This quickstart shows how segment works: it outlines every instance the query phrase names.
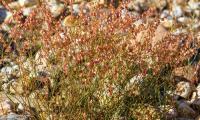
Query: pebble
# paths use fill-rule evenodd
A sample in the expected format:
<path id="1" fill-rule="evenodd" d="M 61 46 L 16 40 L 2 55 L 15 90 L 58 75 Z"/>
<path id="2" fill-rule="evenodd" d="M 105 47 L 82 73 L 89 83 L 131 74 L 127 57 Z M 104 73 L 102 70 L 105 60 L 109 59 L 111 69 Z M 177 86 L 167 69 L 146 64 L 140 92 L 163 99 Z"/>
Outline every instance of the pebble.
<path id="1" fill-rule="evenodd" d="M 30 7 L 37 4 L 38 3 L 37 0 L 18 0 L 19 3 L 21 7 Z"/>
<path id="2" fill-rule="evenodd" d="M 64 4 L 59 3 L 61 4 L 53 3 L 49 3 L 48 6 L 49 4 L 50 12 L 51 12 L 53 17 L 58 17 L 65 9 Z"/>
<path id="3" fill-rule="evenodd" d="M 190 0 L 188 3 L 189 7 L 193 10 L 200 9 L 200 2 L 196 2 L 195 0 Z"/>
<path id="4" fill-rule="evenodd" d="M 183 10 L 182 12 L 181 6 L 177 5 L 176 5 L 172 7 L 172 15 L 176 18 L 183 16 Z"/>
<path id="5" fill-rule="evenodd" d="M 191 20 L 189 19 L 191 18 L 185 17 L 180 17 L 176 20 L 179 22 L 183 24 L 189 24 Z"/>
<path id="6" fill-rule="evenodd" d="M 168 10 L 163 10 L 160 16 L 160 18 L 165 18 L 169 16 L 170 16 L 170 11 Z"/>
<path id="7" fill-rule="evenodd" d="M 30 6 L 32 7 L 27 7 L 22 10 L 24 16 L 29 16 L 31 12 L 35 9 L 36 9 L 37 6 Z"/>
<path id="8" fill-rule="evenodd" d="M 14 1 L 16 2 L 12 2 L 8 4 L 9 8 L 13 10 L 18 10 L 22 7 L 21 6 L 18 1 Z"/>
<path id="9" fill-rule="evenodd" d="M 193 87 L 191 83 L 183 81 L 179 82 L 176 86 L 175 94 L 180 96 L 186 99 L 188 99 L 190 96 L 194 88 Z"/>

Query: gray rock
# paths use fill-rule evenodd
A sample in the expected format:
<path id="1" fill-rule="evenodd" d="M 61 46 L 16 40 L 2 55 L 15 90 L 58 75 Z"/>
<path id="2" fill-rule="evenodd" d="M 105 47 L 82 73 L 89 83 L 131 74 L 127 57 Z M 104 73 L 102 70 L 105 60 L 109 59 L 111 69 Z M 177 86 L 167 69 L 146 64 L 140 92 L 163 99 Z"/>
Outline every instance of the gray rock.
<path id="1" fill-rule="evenodd" d="M 11 18 L 12 14 L 12 13 L 8 11 L 4 8 L 0 8 L 0 24 L 5 21 L 7 21 Z"/>
<path id="2" fill-rule="evenodd" d="M 193 108 L 199 112 L 200 112 L 200 99 L 197 99 L 193 101 L 191 105 L 192 105 Z"/>
<path id="3" fill-rule="evenodd" d="M 191 118 L 191 119 L 196 117 L 198 114 L 188 105 L 189 104 L 183 101 L 178 102 L 180 101 L 178 101 L 177 112 L 178 110 L 178 116 L 180 117 L 187 118 Z"/>

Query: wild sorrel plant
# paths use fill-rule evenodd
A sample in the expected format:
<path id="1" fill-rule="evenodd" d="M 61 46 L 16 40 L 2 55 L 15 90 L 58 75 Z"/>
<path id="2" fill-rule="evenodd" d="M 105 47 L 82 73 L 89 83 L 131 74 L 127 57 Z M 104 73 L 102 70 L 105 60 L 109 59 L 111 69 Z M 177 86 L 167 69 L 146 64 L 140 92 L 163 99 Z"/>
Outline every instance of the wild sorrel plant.
<path id="1" fill-rule="evenodd" d="M 44 1 L 26 18 L 21 15 L 21 11 L 16 12 L 13 19 L 16 20 L 16 24 L 9 33 L 9 37 L 10 41 L 14 42 L 17 50 L 19 54 L 16 60 L 20 67 L 20 76 L 18 80 L 21 82 L 24 92 L 20 93 L 21 98 L 25 101 L 23 104 L 28 112 L 32 115 L 33 119 L 88 119 L 142 119 L 148 119 L 142 118 L 144 114 L 149 114 L 148 118 L 152 119 L 163 117 L 165 113 L 159 112 L 159 106 L 166 105 L 171 105 L 171 99 L 167 92 L 173 89 L 173 82 L 170 78 L 172 69 L 185 64 L 184 61 L 188 59 L 194 51 L 195 48 L 191 48 L 190 45 L 194 38 L 190 34 L 182 35 L 173 35 L 169 32 L 166 32 L 166 36 L 160 40 L 154 39 L 155 36 L 159 36 L 155 32 L 161 24 L 155 9 L 150 9 L 141 15 L 136 17 L 131 15 L 126 9 L 126 4 L 122 3 L 116 8 L 112 7 L 96 6 L 88 13 L 81 13 L 75 17 L 72 13 L 66 26 L 62 22 L 64 15 L 54 18 L 46 6 Z M 130 84 L 130 79 L 137 75 L 141 75 L 143 80 L 142 84 L 137 84 L 127 89 L 127 84 Z M 141 31 L 145 31 L 145 36 L 136 41 L 138 35 Z M 38 59 L 35 59 L 38 54 L 39 58 L 44 66 L 39 69 Z M 145 21 L 141 25 L 137 26 L 133 24 L 139 20 Z M 5 42 L 5 38 L 1 37 L 1 42 L 5 43 L 4 48 L 11 44 Z M 30 62 L 27 69 L 23 64 L 28 61 Z M 147 112 L 144 112 L 145 107 L 148 107 Z M 180 45 L 180 39 L 184 40 Z M 155 114 L 150 113 L 153 111 Z M 5 55 L 9 55 L 9 52 Z"/>

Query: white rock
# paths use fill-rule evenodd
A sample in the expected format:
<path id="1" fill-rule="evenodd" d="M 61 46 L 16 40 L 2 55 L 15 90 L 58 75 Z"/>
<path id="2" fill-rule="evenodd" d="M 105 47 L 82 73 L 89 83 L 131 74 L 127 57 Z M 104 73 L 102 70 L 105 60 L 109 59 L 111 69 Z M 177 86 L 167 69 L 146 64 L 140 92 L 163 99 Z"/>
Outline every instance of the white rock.
<path id="1" fill-rule="evenodd" d="M 200 10 L 194 10 L 194 14 L 198 17 L 200 17 Z"/>
<path id="2" fill-rule="evenodd" d="M 190 20 L 190 18 L 186 17 L 180 17 L 176 20 L 179 22 L 185 24 L 189 24 Z"/>
<path id="3" fill-rule="evenodd" d="M 181 6 L 176 5 L 172 7 L 172 14 L 175 18 L 183 16 L 183 12 L 181 8 Z"/>
<path id="4" fill-rule="evenodd" d="M 187 33 L 187 30 L 185 29 L 177 29 L 171 33 L 174 35 L 178 35 L 183 33 Z"/>
<path id="5" fill-rule="evenodd" d="M 20 5 L 18 1 L 14 1 L 16 2 L 12 2 L 8 4 L 9 8 L 16 10 L 20 9 L 21 6 Z"/>
<path id="6" fill-rule="evenodd" d="M 141 19 L 138 20 L 133 23 L 136 27 L 136 28 L 143 24 L 145 22 Z"/>
<path id="7" fill-rule="evenodd" d="M 57 17 L 63 12 L 65 8 L 64 9 L 64 4 L 62 4 L 50 3 L 49 6 L 50 12 L 52 13 L 53 17 Z"/>
<path id="8" fill-rule="evenodd" d="M 24 106 L 20 103 L 17 108 L 17 111 L 20 112 L 24 111 Z"/>
<path id="9" fill-rule="evenodd" d="M 183 81 L 179 82 L 176 86 L 175 94 L 187 99 L 188 99 L 194 89 L 194 86 L 190 83 L 188 82 Z"/>
<path id="10" fill-rule="evenodd" d="M 73 10 L 73 14 L 78 15 L 80 12 L 79 4 L 73 4 L 72 8 Z"/>
<path id="11" fill-rule="evenodd" d="M 169 10 L 163 10 L 163 11 L 160 16 L 160 18 L 165 18 L 170 15 L 170 14 Z"/>
<path id="12" fill-rule="evenodd" d="M 192 103 L 199 98 L 198 97 L 196 90 L 194 93 L 193 91 L 190 101 L 190 103 Z"/>
<path id="13" fill-rule="evenodd" d="M 12 73 L 13 69 L 14 68 L 7 66 L 9 67 L 3 67 L 1 70 L 2 73 L 6 75 L 8 75 Z"/>
<path id="14" fill-rule="evenodd" d="M 198 84 L 198 86 L 196 88 L 198 98 L 200 99 L 200 84 Z"/>
<path id="15" fill-rule="evenodd" d="M 189 7 L 194 10 L 196 9 L 200 9 L 200 2 L 196 2 L 195 0 L 190 0 L 188 3 Z"/>
<path id="16" fill-rule="evenodd" d="M 18 0 L 19 4 L 23 7 L 29 7 L 37 4 L 38 2 L 38 0 Z"/>
<path id="17" fill-rule="evenodd" d="M 33 6 L 31 7 L 27 7 L 22 10 L 24 16 L 29 16 L 30 14 L 37 6 Z"/>

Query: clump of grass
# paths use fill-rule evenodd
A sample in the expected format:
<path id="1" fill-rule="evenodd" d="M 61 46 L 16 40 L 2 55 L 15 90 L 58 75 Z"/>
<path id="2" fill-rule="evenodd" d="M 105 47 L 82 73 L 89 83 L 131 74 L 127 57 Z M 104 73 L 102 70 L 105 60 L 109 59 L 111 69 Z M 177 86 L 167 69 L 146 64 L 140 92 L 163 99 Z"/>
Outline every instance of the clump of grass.
<path id="1" fill-rule="evenodd" d="M 19 19 L 18 24 L 11 30 L 11 37 L 18 45 L 19 57 L 27 57 L 34 56 L 37 52 L 42 51 L 45 53 L 44 58 L 48 61 L 45 69 L 48 75 L 40 77 L 36 74 L 41 71 L 35 71 L 36 77 L 30 77 L 29 73 L 21 63 L 21 79 L 24 84 L 25 90 L 28 94 L 21 96 L 26 100 L 32 100 L 31 104 L 25 104 L 31 115 L 37 119 L 43 119 L 47 118 L 52 119 L 119 119 L 123 118 L 128 119 L 138 119 L 142 118 L 144 114 L 151 114 L 151 112 L 142 112 L 147 105 L 151 109 L 156 111 L 150 119 L 162 117 L 163 113 L 158 112 L 159 106 L 169 104 L 171 100 L 166 91 L 173 90 L 173 82 L 169 79 L 171 75 L 170 70 L 179 66 L 190 56 L 193 51 L 189 46 L 192 37 L 189 35 L 185 35 L 186 42 L 179 46 L 179 41 L 182 35 L 174 36 L 169 33 L 162 41 L 152 46 L 152 39 L 155 35 L 154 33 L 160 23 L 153 9 L 146 11 L 139 17 L 134 17 L 128 14 L 122 15 L 121 11 L 126 4 L 122 4 L 117 8 L 108 8 L 106 12 L 102 12 L 101 6 L 97 6 L 89 13 L 85 15 L 81 14 L 75 18 L 76 24 L 70 27 L 62 27 L 60 23 L 61 18 L 53 18 L 50 14 L 49 10 L 45 8 L 45 5 L 41 5 L 26 19 Z M 126 86 L 130 81 L 131 77 L 141 74 L 143 79 L 141 83 L 137 85 L 139 92 L 138 96 L 132 92 L 136 89 L 131 87 L 127 92 Z M 135 41 L 138 32 L 147 30 L 147 37 L 145 37 L 143 43 Z M 138 27 L 132 24 L 139 19 L 146 21 Z M 32 63 L 37 67 L 36 62 L 33 58 Z M 147 62 L 149 57 L 152 61 L 152 63 Z M 154 17 L 153 22 L 148 21 Z M 19 59 L 18 63 L 24 62 Z M 16 17 L 20 18 L 19 13 Z M 41 13 L 38 15 L 38 10 Z M 45 22 L 46 27 L 43 26 Z"/>

